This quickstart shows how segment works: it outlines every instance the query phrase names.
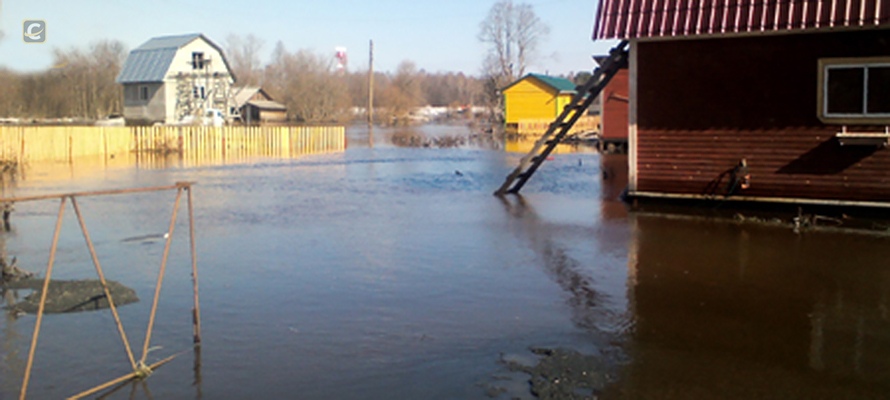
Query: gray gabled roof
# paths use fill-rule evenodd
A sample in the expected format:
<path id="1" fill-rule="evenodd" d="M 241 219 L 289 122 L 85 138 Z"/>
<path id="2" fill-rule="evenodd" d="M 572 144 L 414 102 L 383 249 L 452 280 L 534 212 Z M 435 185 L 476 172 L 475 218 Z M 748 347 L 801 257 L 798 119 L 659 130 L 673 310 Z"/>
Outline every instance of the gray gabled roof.
<path id="1" fill-rule="evenodd" d="M 274 101 L 266 100 L 250 100 L 245 104 L 250 105 L 262 110 L 279 111 L 285 111 L 287 110 L 286 106 L 280 103 Z"/>
<path id="2" fill-rule="evenodd" d="M 239 108 L 246 104 L 253 95 L 262 90 L 259 86 L 244 86 L 246 87 L 236 88 L 236 92 L 234 98 L 235 106 Z"/>
<path id="3" fill-rule="evenodd" d="M 227 69 L 232 72 L 221 48 L 202 34 L 193 34 L 159 37 L 153 38 L 130 52 L 122 69 L 116 80 L 120 84 L 135 83 L 162 82 L 166 76 L 174 57 L 179 49 L 195 40 L 201 38 L 220 52 Z"/>

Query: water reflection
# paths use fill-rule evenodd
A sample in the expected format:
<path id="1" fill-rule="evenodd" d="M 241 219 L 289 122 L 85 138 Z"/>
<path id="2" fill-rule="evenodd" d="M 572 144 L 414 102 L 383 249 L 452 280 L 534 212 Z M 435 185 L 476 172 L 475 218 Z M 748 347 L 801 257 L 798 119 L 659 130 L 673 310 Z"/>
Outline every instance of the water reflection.
<path id="1" fill-rule="evenodd" d="M 369 127 L 362 125 L 351 126 L 346 130 L 352 145 L 360 147 L 391 146 L 406 148 L 469 148 L 498 149 L 503 148 L 503 140 L 500 136 L 476 130 L 464 124 L 438 124 L 436 125 L 385 127 Z"/>
<path id="2" fill-rule="evenodd" d="M 478 128 L 464 124 L 436 124 L 432 125 L 389 127 L 384 128 L 378 127 L 369 128 L 363 125 L 359 125 L 348 127 L 347 134 L 350 138 L 352 145 L 372 147 L 381 145 L 411 148 L 478 148 L 496 150 L 504 150 L 509 153 L 520 154 L 527 154 L 533 147 L 539 137 L 531 135 L 506 135 L 502 132 L 482 130 Z M 597 152 L 596 146 L 581 143 L 565 143 L 557 146 L 552 154 L 574 154 L 578 153 L 593 154 Z"/>
<path id="3" fill-rule="evenodd" d="M 601 180 L 600 203 L 602 218 L 609 220 L 622 220 L 626 218 L 628 214 L 628 206 L 622 201 L 622 196 L 627 187 L 628 179 L 628 164 L 627 155 L 617 154 L 600 154 Z"/>
<path id="4" fill-rule="evenodd" d="M 98 400 L 104 400 L 114 398 L 114 396 L 125 391 L 125 389 L 129 389 L 128 399 L 132 400 L 137 398 L 137 394 L 142 393 L 146 399 L 152 399 L 154 398 L 146 380 L 134 380 L 122 383 L 112 388 L 106 393 L 96 398 Z"/>
<path id="5" fill-rule="evenodd" d="M 885 237 L 824 233 L 796 235 L 789 229 L 690 218 L 640 214 L 631 215 L 634 242 L 630 249 L 630 310 L 635 319 L 628 348 L 632 360 L 624 370 L 619 383 L 612 388 L 611 397 L 654 398 L 676 397 L 680 393 L 699 398 L 844 398 L 880 397 L 890 392 L 890 322 L 887 310 L 890 273 L 885 267 L 890 251 Z"/>
<path id="6" fill-rule="evenodd" d="M 0 353 L 2 356 L 0 363 L 0 370 L 2 370 L 2 376 L 12 378 L 10 379 L 0 379 L 3 393 L 15 393 L 19 388 L 20 380 L 24 373 L 25 365 L 25 361 L 23 357 L 20 353 L 21 349 L 20 344 L 27 339 L 23 337 L 18 324 L 18 318 L 17 314 L 3 311 L 4 323 L 2 329 L 2 338 L 0 338 Z M 4 306 L 15 304 L 17 297 L 15 291 L 4 289 L 0 289 L 0 294 L 2 294 Z"/>
<path id="7" fill-rule="evenodd" d="M 20 353 L 20 344 L 24 339 L 19 331 L 17 321 L 20 316 L 17 312 L 5 309 L 18 303 L 19 297 L 19 291 L 8 289 L 3 285 L 0 290 L 2 312 L 4 320 L 0 342 L 0 353 L 2 357 L 0 361 L 0 370 L 2 370 L 2 376 L 13 377 L 20 377 L 24 375 L 25 362 Z M 0 232 L 0 262 L 5 266 L 8 259 L 7 248 L 7 232 Z M 19 388 L 18 383 L 13 379 L 0 379 L 2 383 L 2 392 L 13 392 Z"/>
<path id="8" fill-rule="evenodd" d="M 601 296 L 594 287 L 592 279 L 579 261 L 573 258 L 554 238 L 553 227 L 539 218 L 532 205 L 521 196 L 512 195 L 500 197 L 506 211 L 512 218 L 512 226 L 514 232 L 519 232 L 526 240 L 528 248 L 541 258 L 543 268 L 546 274 L 570 296 L 567 302 L 572 311 L 574 324 L 582 328 L 599 332 L 603 323 L 615 319 L 608 310 L 601 306 Z"/>
<path id="9" fill-rule="evenodd" d="M 253 163 L 262 160 L 273 160 L 296 159 L 310 155 L 341 153 L 345 151 L 345 142 L 331 140 L 330 143 L 313 143 L 309 146 L 296 146 L 287 153 L 273 147 L 249 146 L 223 151 L 217 149 L 213 151 L 196 151 L 185 154 L 166 152 L 134 152 L 118 154 L 110 157 L 100 156 L 75 157 L 69 162 L 51 162 L 27 163 L 21 168 L 20 179 L 32 182 L 49 182 L 100 177 L 112 172 L 129 169 L 146 170 L 180 169 L 185 168 Z M 7 193 L 16 186 L 15 182 L 10 183 L 1 179 L 0 194 Z"/>
<path id="10" fill-rule="evenodd" d="M 510 135 L 505 140 L 505 150 L 509 153 L 517 153 L 526 154 L 532 150 L 536 143 L 539 137 L 534 135 Z M 554 150 L 552 154 L 597 153 L 596 147 L 582 143 L 560 143 Z"/>

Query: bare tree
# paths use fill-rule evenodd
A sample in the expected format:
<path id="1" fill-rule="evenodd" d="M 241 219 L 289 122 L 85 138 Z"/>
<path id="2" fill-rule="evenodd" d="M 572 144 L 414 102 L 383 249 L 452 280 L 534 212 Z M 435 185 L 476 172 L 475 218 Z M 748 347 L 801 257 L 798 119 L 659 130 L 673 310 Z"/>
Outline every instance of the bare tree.
<path id="1" fill-rule="evenodd" d="M 314 123 L 321 122 L 336 122 L 344 119 L 350 103 L 347 80 L 333 69 L 333 60 L 306 50 L 289 53 L 280 41 L 273 52 L 271 60 L 265 70 L 266 87 L 272 96 L 283 103 L 288 107 L 289 117 L 297 121 Z"/>
<path id="2" fill-rule="evenodd" d="M 383 120 L 388 121 L 394 124 L 405 122 L 414 108 L 425 102 L 422 92 L 421 81 L 422 74 L 418 71 L 415 63 L 411 61 L 405 60 L 400 63 L 394 76 L 387 82 L 383 82 L 383 89 L 379 104 L 382 112 L 381 116 Z"/>
<path id="3" fill-rule="evenodd" d="M 55 88 L 46 96 L 61 97 L 58 109 L 43 116 L 51 117 L 74 116 L 90 119 L 101 118 L 110 114 L 120 112 L 122 92 L 115 79 L 121 68 L 126 56 L 126 50 L 122 42 L 105 40 L 93 43 L 86 51 L 79 48 L 73 48 L 66 50 L 54 49 L 54 68 L 46 73 L 43 79 L 54 83 Z"/>
<path id="4" fill-rule="evenodd" d="M 467 76 L 462 73 L 447 72 L 432 74 L 425 73 L 420 76 L 423 95 L 426 103 L 432 106 L 451 106 L 456 107 L 470 105 L 478 103 L 482 87 L 481 81 L 477 78 Z"/>
<path id="5" fill-rule="evenodd" d="M 479 40 L 488 46 L 487 54 L 483 64 L 483 73 L 490 82 L 486 83 L 489 88 L 501 88 L 526 73 L 529 65 L 534 61 L 538 45 L 549 35 L 549 28 L 536 14 L 532 6 L 525 3 L 516 4 L 511 0 L 501 0 L 493 5 L 488 15 L 480 24 Z M 487 93 L 492 100 L 500 97 L 495 94 Z"/>
<path id="6" fill-rule="evenodd" d="M 19 88 L 21 81 L 20 77 L 14 72 L 0 66 L 0 94 L 0 117 L 13 117 L 21 115 L 21 111 L 22 104 L 18 98 Z"/>
<path id="7" fill-rule="evenodd" d="M 261 48 L 265 45 L 263 40 L 251 34 L 244 37 L 234 34 L 229 34 L 226 39 L 226 55 L 232 69 L 233 74 L 236 76 L 238 84 L 242 86 L 258 86 L 262 84 L 263 73 L 262 64 L 260 57 Z"/>

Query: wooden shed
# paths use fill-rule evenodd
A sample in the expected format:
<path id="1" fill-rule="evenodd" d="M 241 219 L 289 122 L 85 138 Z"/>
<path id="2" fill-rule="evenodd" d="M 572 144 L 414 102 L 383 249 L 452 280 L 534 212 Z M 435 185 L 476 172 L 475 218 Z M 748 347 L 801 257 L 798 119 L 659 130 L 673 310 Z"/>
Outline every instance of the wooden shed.
<path id="1" fill-rule="evenodd" d="M 555 119 L 576 93 L 575 84 L 568 79 L 538 74 L 528 74 L 503 89 L 505 109 L 505 121 L 507 129 L 523 133 L 526 129 L 521 125 L 530 125 L 530 130 L 543 132 L 551 122 Z"/>
<path id="2" fill-rule="evenodd" d="M 781 203 L 890 207 L 890 152 L 886 149 L 890 135 L 890 24 L 890 0 L 865 1 L 855 0 L 738 0 L 689 2 L 677 0 L 600 0 L 593 39 L 630 39 L 629 168 L 629 195 L 633 198 L 717 199 Z"/>
<path id="3" fill-rule="evenodd" d="M 611 152 L 621 152 L 626 151 L 628 136 L 629 84 L 629 72 L 627 68 L 623 68 L 610 80 L 600 95 L 599 108 L 600 120 L 599 143 L 600 150 Z M 601 63 L 606 57 L 593 57 L 597 63 Z"/>
<path id="4" fill-rule="evenodd" d="M 242 123 L 246 124 L 277 123 L 282 123 L 287 121 L 287 108 L 282 104 L 274 101 L 270 95 L 260 87 L 247 86 L 236 89 L 235 100 L 235 106 L 240 116 Z"/>

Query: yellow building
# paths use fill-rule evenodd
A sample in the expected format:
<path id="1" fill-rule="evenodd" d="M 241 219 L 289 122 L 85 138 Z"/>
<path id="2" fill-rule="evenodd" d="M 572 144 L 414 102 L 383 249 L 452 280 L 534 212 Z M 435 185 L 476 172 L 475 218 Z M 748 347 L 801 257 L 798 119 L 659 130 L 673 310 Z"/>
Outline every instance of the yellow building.
<path id="1" fill-rule="evenodd" d="M 537 121 L 551 122 L 556 119 L 566 105 L 571 103 L 571 99 L 576 93 L 575 84 L 567 79 L 537 74 L 529 74 L 503 89 L 507 128 L 516 127 L 522 122 Z"/>

